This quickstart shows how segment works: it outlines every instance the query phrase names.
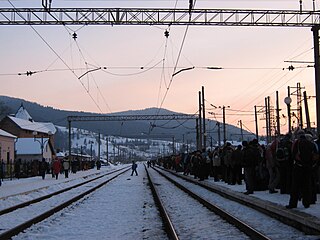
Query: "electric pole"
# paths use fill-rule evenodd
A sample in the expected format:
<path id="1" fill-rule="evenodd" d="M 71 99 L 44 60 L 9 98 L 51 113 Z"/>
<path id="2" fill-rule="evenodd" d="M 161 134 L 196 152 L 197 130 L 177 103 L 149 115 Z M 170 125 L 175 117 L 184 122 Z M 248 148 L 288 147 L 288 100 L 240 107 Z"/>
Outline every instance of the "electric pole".
<path id="1" fill-rule="evenodd" d="M 280 136 L 281 135 L 280 122 L 280 116 L 279 101 L 279 93 L 280 92 L 276 91 L 276 118 L 277 128 L 277 132 L 276 136 Z"/>
<path id="2" fill-rule="evenodd" d="M 204 90 L 204 86 L 202 86 L 202 105 L 203 121 L 203 149 L 206 149 L 206 144 L 207 138 L 206 140 L 207 136 L 206 129 L 205 114 L 205 105 Z"/>
<path id="3" fill-rule="evenodd" d="M 201 102 L 202 98 L 201 95 L 201 91 L 199 91 L 199 149 L 197 150 L 202 150 L 202 111 L 201 113 L 202 109 L 202 105 Z"/>

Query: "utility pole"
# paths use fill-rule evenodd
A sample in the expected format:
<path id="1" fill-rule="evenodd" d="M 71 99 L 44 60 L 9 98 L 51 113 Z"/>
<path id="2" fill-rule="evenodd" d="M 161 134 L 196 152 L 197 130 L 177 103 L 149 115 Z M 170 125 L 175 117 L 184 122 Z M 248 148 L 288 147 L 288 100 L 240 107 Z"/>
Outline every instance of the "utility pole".
<path id="1" fill-rule="evenodd" d="M 172 139 L 173 153 L 174 156 L 175 154 L 175 138 L 173 135 Z"/>
<path id="2" fill-rule="evenodd" d="M 312 27 L 313 36 L 314 44 L 314 49 L 315 75 L 315 81 L 316 101 L 316 108 L 317 126 L 317 132 L 319 135 L 320 131 L 320 64 L 319 45 L 319 27 L 318 25 Z"/>
<path id="3" fill-rule="evenodd" d="M 267 98 L 265 98 L 265 112 L 266 128 L 266 141 L 268 145 L 269 142 L 269 130 L 268 115 L 268 107 Z"/>
<path id="4" fill-rule="evenodd" d="M 199 120 L 197 117 L 196 122 L 196 147 L 198 151 L 200 147 L 199 144 L 199 135 L 200 137 L 199 130 Z"/>
<path id="5" fill-rule="evenodd" d="M 224 141 L 223 139 L 224 143 L 225 144 L 227 140 L 226 135 L 226 130 L 225 115 L 225 106 L 222 107 L 223 111 L 223 127 Z"/>
<path id="6" fill-rule="evenodd" d="M 98 161 L 100 161 L 100 147 L 101 143 L 100 138 L 100 132 L 99 130 L 98 137 Z"/>
<path id="7" fill-rule="evenodd" d="M 258 123 L 257 108 L 257 107 L 255 104 L 254 108 L 255 116 L 255 120 L 256 134 L 256 138 L 259 142 L 259 138 Z"/>
<path id="8" fill-rule="evenodd" d="M 106 159 L 108 164 L 109 162 L 109 156 L 108 158 L 109 154 L 109 150 L 108 145 L 109 139 L 107 136 L 106 141 Z"/>
<path id="9" fill-rule="evenodd" d="M 269 142 L 271 142 L 272 133 L 271 118 L 271 113 L 270 100 L 270 96 L 268 96 L 267 99 L 267 106 L 268 110 L 267 108 L 268 114 L 268 129 L 269 133 L 268 134 L 269 138 Z"/>
<path id="10" fill-rule="evenodd" d="M 80 147 L 80 162 L 81 170 L 84 170 L 83 158 L 83 154 L 82 145 Z"/>
<path id="11" fill-rule="evenodd" d="M 288 85 L 287 92 L 288 90 L 288 95 L 287 99 L 288 99 L 286 103 L 287 104 L 288 120 L 288 133 L 292 132 L 291 131 L 291 101 L 292 101 L 290 97 L 290 88 Z"/>
<path id="12" fill-rule="evenodd" d="M 221 139 L 220 126 L 220 122 L 215 123 L 217 124 L 218 128 L 218 145 L 220 148 L 221 144 Z"/>
<path id="13" fill-rule="evenodd" d="M 240 127 L 241 133 L 241 140 L 243 143 L 244 138 L 243 140 L 243 131 L 242 124 L 242 120 L 239 120 Z"/>
<path id="14" fill-rule="evenodd" d="M 303 94 L 305 107 L 306 119 L 307 126 L 307 130 L 311 130 L 311 126 L 310 121 L 309 111 L 307 97 L 306 91 L 304 91 Z"/>
<path id="15" fill-rule="evenodd" d="M 93 153 L 93 147 L 92 149 L 93 145 L 92 147 L 93 141 L 89 141 L 90 147 L 90 161 L 92 161 Z"/>
<path id="16" fill-rule="evenodd" d="M 297 113 L 299 121 L 299 126 L 302 130 L 303 126 L 302 111 L 301 101 L 302 103 L 301 85 L 299 81 L 297 84 Z"/>
<path id="17" fill-rule="evenodd" d="M 202 113 L 201 115 L 202 111 L 201 113 L 202 109 L 201 111 L 202 107 L 201 109 L 202 106 L 201 101 L 202 97 L 201 99 L 201 91 L 199 91 L 199 146 L 198 150 L 202 150 Z"/>
<path id="18" fill-rule="evenodd" d="M 276 136 L 280 136 L 281 135 L 280 122 L 280 116 L 279 101 L 279 93 L 280 92 L 276 91 L 276 115 L 277 131 Z"/>
<path id="19" fill-rule="evenodd" d="M 71 122 L 72 121 L 68 120 L 68 127 L 69 131 L 68 133 L 69 137 L 68 142 L 69 147 L 68 145 L 69 151 L 69 157 L 68 155 L 69 164 L 71 164 L 71 159 L 72 161 L 71 156 L 72 158 L 71 153 Z"/>
<path id="20" fill-rule="evenodd" d="M 207 138 L 206 140 L 207 136 L 206 130 L 205 113 L 205 105 L 204 90 L 204 86 L 202 86 L 202 105 L 203 109 L 202 107 L 203 112 L 202 110 L 203 116 L 203 149 L 206 149 L 206 144 Z"/>

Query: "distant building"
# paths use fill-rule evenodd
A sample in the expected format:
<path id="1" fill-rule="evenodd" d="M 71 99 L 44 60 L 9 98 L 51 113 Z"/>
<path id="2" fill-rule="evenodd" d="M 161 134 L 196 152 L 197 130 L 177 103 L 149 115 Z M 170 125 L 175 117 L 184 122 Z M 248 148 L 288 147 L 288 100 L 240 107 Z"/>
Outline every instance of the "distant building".
<path id="1" fill-rule="evenodd" d="M 3 171 L 5 175 L 6 176 L 10 175 L 11 172 L 13 172 L 13 168 L 15 149 L 15 142 L 16 136 L 13 135 L 1 129 L 0 130 L 0 164 L 2 164 L 4 168 Z"/>
<path id="2" fill-rule="evenodd" d="M 17 159 L 23 156 L 27 159 L 31 158 L 41 160 L 41 153 L 43 148 L 43 155 L 47 162 L 51 162 L 54 154 L 54 136 L 56 129 L 53 123 L 35 122 L 32 118 L 28 111 L 24 107 L 22 103 L 16 114 L 12 116 L 10 115 L 7 116 L 0 121 L 0 128 L 18 138 L 16 148 L 18 156 Z"/>
<path id="3" fill-rule="evenodd" d="M 48 138 L 35 139 L 33 138 L 18 138 L 16 142 L 16 159 L 20 159 L 21 162 L 31 162 L 35 160 L 40 161 L 41 161 L 43 157 L 46 161 L 46 162 L 51 163 L 52 161 L 54 150 Z"/>
<path id="4" fill-rule="evenodd" d="M 16 114 L 13 116 L 8 115 L 0 121 L 0 128 L 20 138 L 28 138 L 35 137 L 39 138 L 44 137 L 49 137 L 51 142 L 53 143 L 53 136 L 56 131 L 54 124 L 49 122 L 46 123 L 42 122 L 35 122 L 27 111 L 22 103 Z"/>

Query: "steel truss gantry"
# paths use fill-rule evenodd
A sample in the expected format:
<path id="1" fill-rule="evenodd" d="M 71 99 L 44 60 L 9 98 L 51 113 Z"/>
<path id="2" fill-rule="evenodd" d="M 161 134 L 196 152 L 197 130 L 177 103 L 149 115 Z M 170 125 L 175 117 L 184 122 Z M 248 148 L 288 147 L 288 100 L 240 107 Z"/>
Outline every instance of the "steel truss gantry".
<path id="1" fill-rule="evenodd" d="M 191 9 L 160 9 L 116 8 L 54 8 L 48 9 L 44 8 L 0 8 L 0 25 L 187 25 L 232 26 L 276 26 L 299 27 L 310 27 L 320 24 L 320 11 L 315 11 L 276 10 L 250 10 L 228 9 Z"/>
<path id="2" fill-rule="evenodd" d="M 199 115 L 193 114 L 169 114 L 165 115 L 108 115 L 82 116 L 67 116 L 69 133 L 68 135 L 69 147 L 69 161 L 71 161 L 71 122 L 74 121 L 121 121 L 119 122 L 127 121 L 131 121 L 152 120 L 184 120 L 197 119 Z M 100 143 L 100 138 L 99 140 L 99 145 Z"/>

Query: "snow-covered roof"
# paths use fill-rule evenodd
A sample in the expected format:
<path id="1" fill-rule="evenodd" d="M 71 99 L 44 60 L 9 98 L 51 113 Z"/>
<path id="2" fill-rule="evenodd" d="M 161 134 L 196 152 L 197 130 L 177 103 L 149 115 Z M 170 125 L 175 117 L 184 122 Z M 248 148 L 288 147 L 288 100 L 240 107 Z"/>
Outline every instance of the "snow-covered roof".
<path id="1" fill-rule="evenodd" d="M 56 153 L 56 157 L 65 157 L 65 154 L 62 152 L 58 152 L 60 153 Z"/>
<path id="2" fill-rule="evenodd" d="M 33 121 L 32 117 L 31 116 L 28 112 L 24 107 L 22 103 L 16 114 L 15 115 L 16 119 L 17 118 L 23 119 L 29 121 Z"/>
<path id="3" fill-rule="evenodd" d="M 34 140 L 34 138 L 18 138 L 17 142 L 16 143 L 16 151 L 17 155 L 40 155 L 41 153 L 41 143 L 39 143 L 42 141 L 41 138 L 37 139 L 37 141 Z M 44 148 L 45 150 L 47 143 L 48 145 L 48 138 L 43 138 Z M 40 142 L 38 142 L 39 140 Z"/>
<path id="4" fill-rule="evenodd" d="M 2 136 L 11 138 L 15 138 L 17 137 L 1 129 L 0 130 L 0 136 Z"/>
<path id="5" fill-rule="evenodd" d="M 30 121 L 23 119 L 11 116 L 7 116 L 22 129 L 26 130 L 35 131 L 48 134 L 50 131 L 53 135 L 56 131 L 56 129 L 53 123 L 49 123 L 37 122 Z"/>

